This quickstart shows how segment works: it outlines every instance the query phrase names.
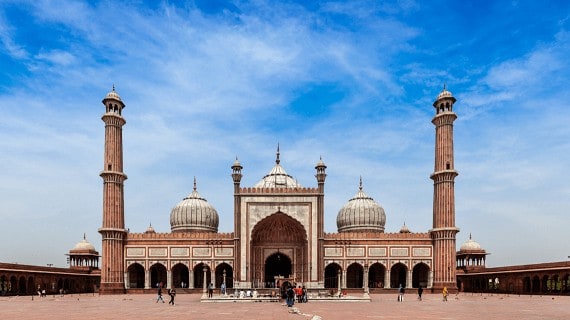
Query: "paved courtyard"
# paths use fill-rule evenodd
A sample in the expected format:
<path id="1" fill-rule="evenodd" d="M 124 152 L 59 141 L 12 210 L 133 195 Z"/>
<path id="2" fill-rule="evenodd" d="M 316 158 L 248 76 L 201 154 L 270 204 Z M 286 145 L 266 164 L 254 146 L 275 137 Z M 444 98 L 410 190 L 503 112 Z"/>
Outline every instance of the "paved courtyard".
<path id="1" fill-rule="evenodd" d="M 372 302 L 315 302 L 295 305 L 299 313 L 294 313 L 282 303 L 261 302 L 239 303 L 200 303 L 200 295 L 177 295 L 175 306 L 170 306 L 166 303 L 156 303 L 153 295 L 113 295 L 109 296 L 83 295 L 50 296 L 42 298 L 26 296 L 20 297 L 0 297 L 0 314 L 2 319 L 140 319 L 221 319 L 225 320 L 242 319 L 246 320 L 263 319 L 340 319 L 500 319 L 570 319 L 570 297 L 550 296 L 477 295 L 465 294 L 451 296 L 448 302 L 442 302 L 439 295 L 425 295 L 424 301 L 417 301 L 414 296 L 407 294 L 404 302 L 396 302 L 396 296 L 384 294 L 372 295 Z"/>

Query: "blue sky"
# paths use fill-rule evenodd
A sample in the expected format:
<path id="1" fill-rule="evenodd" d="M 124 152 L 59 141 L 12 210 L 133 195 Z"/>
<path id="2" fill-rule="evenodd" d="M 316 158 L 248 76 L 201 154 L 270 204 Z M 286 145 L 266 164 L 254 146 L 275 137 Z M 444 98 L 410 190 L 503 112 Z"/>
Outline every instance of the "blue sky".
<path id="1" fill-rule="evenodd" d="M 197 179 L 198 191 L 220 212 L 220 232 L 233 231 L 231 164 L 237 156 L 244 167 L 243 186 L 253 186 L 274 166 L 276 144 L 280 143 L 282 166 L 304 186 L 316 186 L 314 166 L 321 156 L 327 165 L 325 231 L 336 232 L 337 211 L 357 192 L 360 175 L 366 192 L 384 207 L 387 217 L 386 232 L 397 232 L 404 223 L 413 231 L 426 232 L 432 225 L 432 180 L 434 150 L 433 101 L 445 83 L 457 98 L 455 130 L 456 202 L 459 247 L 471 234 L 490 254 L 487 263 L 492 266 L 566 260 L 570 253 L 567 222 L 570 205 L 570 90 L 570 3 L 566 1 L 398 1 L 390 2 L 368 1 L 295 2 L 157 1 L 5 1 L 0 2 L 0 179 L 0 261 L 65 266 L 65 253 L 86 236 L 100 251 L 101 214 L 104 124 L 102 99 L 114 84 L 125 103 L 124 149 L 126 226 L 133 232 L 143 232 L 150 222 L 158 232 L 169 232 L 170 209 L 192 191 L 193 177 Z"/>

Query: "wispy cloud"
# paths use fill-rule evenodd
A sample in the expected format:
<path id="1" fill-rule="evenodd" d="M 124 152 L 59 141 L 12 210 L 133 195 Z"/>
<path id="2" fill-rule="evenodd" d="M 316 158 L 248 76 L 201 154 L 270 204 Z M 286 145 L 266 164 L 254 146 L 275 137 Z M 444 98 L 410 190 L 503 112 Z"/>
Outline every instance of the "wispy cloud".
<path id="1" fill-rule="evenodd" d="M 221 232 L 233 230 L 232 186 L 228 169 L 237 155 L 244 166 L 244 185 L 254 185 L 272 166 L 278 141 L 282 147 L 282 165 L 305 186 L 315 185 L 314 166 L 321 155 L 327 164 L 326 232 L 336 231 L 336 213 L 356 191 L 360 174 L 364 179 L 366 192 L 385 207 L 388 232 L 398 231 L 404 221 L 414 232 L 430 229 L 433 158 L 432 101 L 445 82 L 458 98 L 456 132 L 458 226 L 471 228 L 477 240 L 494 253 L 508 250 L 493 242 L 498 227 L 488 228 L 488 219 L 497 218 L 505 234 L 519 234 L 542 207 L 547 198 L 549 217 L 542 222 L 544 227 L 567 211 L 568 203 L 556 198 L 570 192 L 563 178 L 567 168 L 569 96 L 565 89 L 568 79 L 568 32 L 552 17 L 557 33 L 530 35 L 529 46 L 512 48 L 522 55 L 487 59 L 479 48 L 502 41 L 503 34 L 487 32 L 495 38 L 462 39 L 449 28 L 424 24 L 435 9 L 409 0 L 390 3 L 332 2 L 320 4 L 241 2 L 223 7 L 201 8 L 192 2 L 182 5 L 164 2 L 156 4 L 33 1 L 0 5 L 0 59 L 13 82 L 1 83 L 0 108 L 0 173 L 3 177 L 1 217 L 20 230 L 20 240 L 59 230 L 51 257 L 59 257 L 87 231 L 90 241 L 98 247 L 99 237 L 95 233 L 101 222 L 101 182 L 99 177 L 103 148 L 102 98 L 114 83 L 126 104 L 124 136 L 126 183 L 126 221 L 131 231 L 143 231 L 150 221 L 161 232 L 169 231 L 169 210 L 191 191 L 193 177 L 197 175 L 199 191 L 221 214 Z M 23 261 L 28 249 L 22 240 L 21 253 L 11 250 L 3 259 Z M 29 232 L 16 217 L 34 217 L 38 224 Z M 15 12 L 30 18 L 26 26 L 8 12 Z M 47 253 L 29 262 L 54 262 Z M 42 41 L 24 35 L 42 33 Z M 26 72 L 10 72 L 20 67 Z"/>

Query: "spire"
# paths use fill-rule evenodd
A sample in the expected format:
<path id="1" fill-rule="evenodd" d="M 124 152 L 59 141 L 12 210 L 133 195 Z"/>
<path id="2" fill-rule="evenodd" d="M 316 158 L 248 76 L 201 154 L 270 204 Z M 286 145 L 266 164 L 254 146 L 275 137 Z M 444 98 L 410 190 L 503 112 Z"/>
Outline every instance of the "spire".
<path id="1" fill-rule="evenodd" d="M 469 240 L 472 240 L 472 235 L 470 231 L 469 236 Z"/>
<path id="2" fill-rule="evenodd" d="M 197 190 L 196 177 L 194 176 L 193 190 L 196 191 Z"/>
<path id="3" fill-rule="evenodd" d="M 278 142 L 276 157 L 276 164 L 279 164 L 280 162 L 280 153 L 279 144 Z"/>
<path id="4" fill-rule="evenodd" d="M 114 82 L 112 86 L 112 91 L 115 92 L 115 87 Z"/>
<path id="5" fill-rule="evenodd" d="M 86 240 L 86 233 L 84 231 L 84 240 Z"/>
<path id="6" fill-rule="evenodd" d="M 443 90 L 441 91 L 446 91 L 446 82 L 444 82 Z"/>
<path id="7" fill-rule="evenodd" d="M 360 176 L 359 189 L 360 190 L 364 189 L 363 188 L 362 183 L 362 176 Z"/>

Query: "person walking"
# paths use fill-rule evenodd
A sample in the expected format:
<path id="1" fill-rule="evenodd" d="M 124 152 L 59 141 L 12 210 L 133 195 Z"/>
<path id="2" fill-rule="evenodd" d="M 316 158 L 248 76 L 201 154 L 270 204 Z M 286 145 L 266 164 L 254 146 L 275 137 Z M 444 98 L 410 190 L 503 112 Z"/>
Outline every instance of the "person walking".
<path id="1" fill-rule="evenodd" d="M 175 306 L 174 305 L 174 301 L 176 293 L 175 289 L 169 289 L 168 293 L 170 297 L 169 305 Z"/>
<path id="2" fill-rule="evenodd" d="M 162 295 L 162 286 L 160 285 L 159 284 L 157 294 L 157 298 L 156 302 L 158 303 L 160 301 L 165 302 Z"/>
<path id="3" fill-rule="evenodd" d="M 398 300 L 399 302 L 403 302 L 405 290 L 403 286 L 402 285 L 401 283 L 398 290 L 399 295 L 398 296 Z"/>
<path id="4" fill-rule="evenodd" d="M 421 301 L 422 301 L 422 297 L 423 289 L 420 285 L 418 288 L 418 300 Z"/>
<path id="5" fill-rule="evenodd" d="M 444 287 L 442 291 L 443 299 L 444 302 L 447 302 L 448 291 L 447 287 Z"/>

